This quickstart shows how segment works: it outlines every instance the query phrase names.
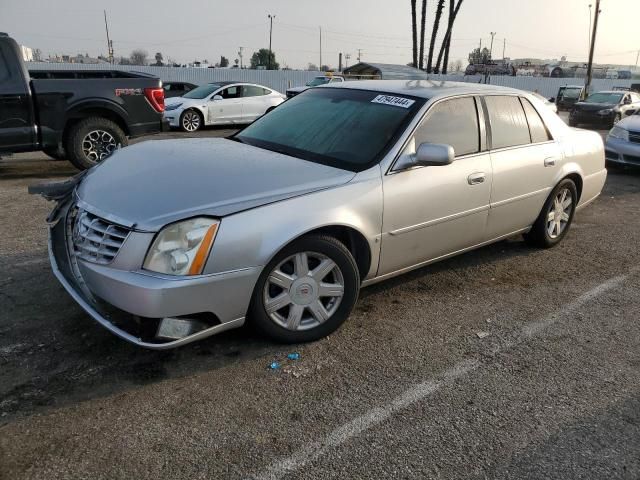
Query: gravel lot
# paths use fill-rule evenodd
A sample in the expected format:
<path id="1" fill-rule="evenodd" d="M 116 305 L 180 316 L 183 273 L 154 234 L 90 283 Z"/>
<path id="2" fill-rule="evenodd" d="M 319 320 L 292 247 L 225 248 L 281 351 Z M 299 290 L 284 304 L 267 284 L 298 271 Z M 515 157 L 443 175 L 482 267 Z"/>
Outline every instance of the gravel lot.
<path id="1" fill-rule="evenodd" d="M 147 352 L 121 341 L 93 322 L 67 295 L 51 273 L 46 254 L 46 215 L 52 205 L 26 193 L 27 185 L 39 179 L 63 178 L 76 172 L 67 162 L 53 162 L 40 153 L 17 155 L 0 160 L 0 306 L 0 479 L 106 479 L 331 478 L 529 479 L 640 479 L 640 172 L 613 169 L 601 198 L 578 215 L 569 235 L 559 247 L 545 251 L 531 249 L 517 237 L 363 290 L 354 315 L 333 336 L 315 343 L 289 347 L 274 345 L 243 328 L 170 352 Z M 213 128 L 202 135 L 221 136 L 230 132 Z M 286 360 L 288 352 L 300 352 L 299 361 Z M 283 363 L 280 370 L 267 369 L 274 359 Z"/>

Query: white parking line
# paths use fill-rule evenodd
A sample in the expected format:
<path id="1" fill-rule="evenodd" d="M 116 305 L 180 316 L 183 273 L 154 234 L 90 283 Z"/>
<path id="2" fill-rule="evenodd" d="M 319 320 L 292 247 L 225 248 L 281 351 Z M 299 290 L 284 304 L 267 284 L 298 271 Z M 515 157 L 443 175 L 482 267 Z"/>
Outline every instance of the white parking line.
<path id="1" fill-rule="evenodd" d="M 387 404 L 380 407 L 373 408 L 343 425 L 335 429 L 319 441 L 310 444 L 288 457 L 273 463 L 264 471 L 252 478 L 259 480 L 277 480 L 290 473 L 319 458 L 331 449 L 341 445 L 371 428 L 384 422 L 397 412 L 423 400 L 442 388 L 447 386 L 479 367 L 480 363 L 474 360 L 466 360 L 458 363 L 439 376 L 413 386 Z M 576 310 L 585 304 L 619 285 L 637 272 L 640 268 L 635 268 L 625 275 L 621 275 L 610 279 L 583 294 L 557 311 L 539 320 L 525 325 L 513 338 L 495 349 L 494 353 L 506 350 L 536 336 L 568 314 Z"/>

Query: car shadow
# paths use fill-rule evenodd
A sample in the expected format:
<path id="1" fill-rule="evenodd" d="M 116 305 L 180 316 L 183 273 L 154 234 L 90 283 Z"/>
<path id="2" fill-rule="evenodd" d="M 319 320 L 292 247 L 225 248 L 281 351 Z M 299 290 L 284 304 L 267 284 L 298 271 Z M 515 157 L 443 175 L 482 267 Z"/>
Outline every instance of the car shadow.
<path id="1" fill-rule="evenodd" d="M 295 346 L 286 347 L 259 336 L 248 326 L 167 351 L 152 351 L 139 348 L 114 336 L 89 318 L 64 291 L 52 275 L 46 257 L 14 258 L 5 255 L 0 258 L 0 263 L 7 273 L 0 289 L 0 301 L 6 306 L 0 314 L 0 424 L 45 410 L 58 408 L 91 399 L 109 396 L 142 386 L 226 367 L 263 358 L 266 370 L 271 361 L 285 351 L 295 351 Z M 431 265 L 364 289 L 355 308 L 355 314 L 363 314 L 370 310 L 377 296 L 395 288 L 423 291 L 424 285 L 444 271 L 469 269 L 509 258 L 529 255 L 536 251 L 527 246 L 520 240 L 508 240 Z"/>

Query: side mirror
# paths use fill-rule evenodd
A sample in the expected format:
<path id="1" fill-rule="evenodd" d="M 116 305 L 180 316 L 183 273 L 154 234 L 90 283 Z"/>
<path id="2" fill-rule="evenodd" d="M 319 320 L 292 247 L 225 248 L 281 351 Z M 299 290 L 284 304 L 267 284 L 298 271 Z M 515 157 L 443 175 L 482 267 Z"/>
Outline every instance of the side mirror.
<path id="1" fill-rule="evenodd" d="M 623 103 L 626 105 L 630 104 L 632 103 L 630 98 L 625 98 Z"/>
<path id="2" fill-rule="evenodd" d="M 550 99 L 549 97 L 549 102 L 554 103 L 556 102 L 556 98 L 555 97 L 551 97 Z"/>
<path id="3" fill-rule="evenodd" d="M 455 158 L 455 153 L 453 147 L 449 145 L 429 143 L 422 143 L 418 148 L 415 157 L 415 165 L 426 166 L 438 166 L 451 164 Z"/>
<path id="4" fill-rule="evenodd" d="M 223 100 L 223 97 L 220 95 L 214 95 L 212 98 L 212 100 L 216 101 L 217 100 Z"/>

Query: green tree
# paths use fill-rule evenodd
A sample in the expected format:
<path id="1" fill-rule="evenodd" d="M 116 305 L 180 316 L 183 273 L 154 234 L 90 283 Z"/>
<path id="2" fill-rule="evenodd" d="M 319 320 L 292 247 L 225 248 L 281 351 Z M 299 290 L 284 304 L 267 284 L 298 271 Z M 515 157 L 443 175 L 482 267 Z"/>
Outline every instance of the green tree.
<path id="1" fill-rule="evenodd" d="M 279 70 L 279 65 L 276 61 L 276 57 L 275 52 L 271 51 L 270 53 L 268 49 L 262 48 L 258 52 L 254 52 L 250 60 L 251 68 L 255 69 L 261 66 L 265 68 L 269 68 L 269 63 L 271 66 L 271 70 Z M 271 58 L 269 62 L 269 55 L 271 55 Z"/>
<path id="2" fill-rule="evenodd" d="M 145 50 L 140 49 L 136 49 L 131 52 L 130 57 L 130 63 L 133 65 L 145 65 L 147 64 L 147 60 L 148 54 Z"/>
<path id="3" fill-rule="evenodd" d="M 161 52 L 157 52 L 155 55 L 155 57 L 156 63 L 153 65 L 158 66 L 162 66 L 164 65 L 163 60 L 163 56 Z"/>
<path id="4" fill-rule="evenodd" d="M 491 55 L 489 50 L 485 47 L 481 51 L 479 47 L 470 52 L 468 58 L 470 64 L 488 64 L 491 60 Z"/>
<path id="5" fill-rule="evenodd" d="M 226 57 L 222 56 L 221 57 L 219 66 L 223 68 L 225 68 L 229 66 L 229 61 Z"/>

